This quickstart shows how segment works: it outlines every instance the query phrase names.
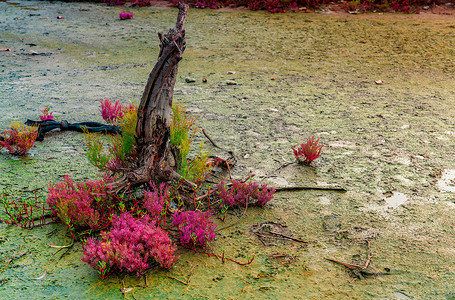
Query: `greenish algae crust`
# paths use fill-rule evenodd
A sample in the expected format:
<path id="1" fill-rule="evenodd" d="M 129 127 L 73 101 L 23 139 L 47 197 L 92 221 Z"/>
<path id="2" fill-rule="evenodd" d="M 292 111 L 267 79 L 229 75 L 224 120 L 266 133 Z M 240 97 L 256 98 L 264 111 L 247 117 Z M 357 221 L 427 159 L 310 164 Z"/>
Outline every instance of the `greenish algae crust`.
<path id="1" fill-rule="evenodd" d="M 72 241 L 63 225 L 56 224 L 26 231 L 0 223 L 0 292 L 2 297 L 15 298 L 29 296 L 44 298 L 120 298 L 122 286 L 133 287 L 135 298 L 194 299 L 288 299 L 393 298 L 403 294 L 417 298 L 449 298 L 455 295 L 454 202 L 452 193 L 440 193 L 437 184 L 443 170 L 454 169 L 453 160 L 455 81 L 453 20 L 451 16 L 423 14 L 418 15 L 270 14 L 263 12 L 233 12 L 191 9 L 187 21 L 187 48 L 180 66 L 174 99 L 185 101 L 193 112 L 200 114 L 203 125 L 217 143 L 236 152 L 240 159 L 234 171 L 235 178 L 244 178 L 251 172 L 256 173 L 256 180 L 274 185 L 298 185 L 309 186 L 332 184 L 346 188 L 348 193 L 313 191 L 279 193 L 266 209 L 251 208 L 239 222 L 239 214 L 228 215 L 224 223 L 219 220 L 219 228 L 234 225 L 219 232 L 212 250 L 243 261 L 256 252 L 254 264 L 245 267 L 182 250 L 179 262 L 170 271 L 154 270 L 147 274 L 148 287 L 142 287 L 144 278 L 120 274 L 101 280 L 93 269 L 80 261 L 82 246 L 78 243 L 66 252 L 50 248 L 47 244 L 66 245 Z M 71 121 L 100 120 L 98 101 L 106 97 L 127 103 L 139 99 L 158 52 L 157 31 L 164 32 L 175 23 L 176 9 L 132 8 L 135 19 L 123 22 L 117 19 L 121 8 L 90 4 L 33 2 L 23 4 L 36 10 L 44 18 L 29 16 L 30 11 L 8 6 L 0 12 L 5 30 L 0 33 L 1 46 L 16 49 L 1 54 L 4 70 L 1 74 L 0 124 L 3 129 L 13 120 L 36 119 L 40 109 L 49 104 L 59 118 Z M 69 173 L 77 180 L 94 179 L 97 171 L 86 162 L 81 134 L 55 133 L 36 145 L 28 157 L 16 159 L 4 153 L 0 155 L 0 188 L 19 198 L 28 198 L 36 187 L 40 201 L 44 201 L 48 184 Z M 247 229 L 266 220 L 284 224 L 299 238 L 309 242 L 304 244 L 294 242 L 265 246 Z M 283 165 L 294 160 L 290 147 L 315 134 L 325 146 L 321 156 L 312 167 Z M 370 240 L 373 265 L 383 276 L 355 281 L 343 266 L 326 261 L 326 257 L 350 263 L 354 254 L 367 258 L 366 240 Z M 395 208 L 388 208 L 385 196 L 395 193 L 405 193 L 408 201 Z M 292 264 L 282 265 L 272 255 L 285 255 L 296 258 Z M 185 281 L 196 264 L 189 286 L 185 286 L 169 276 Z M 7 265 L 6 261 L 24 251 L 28 253 Z M 194 77 L 198 82 L 186 85 L 185 77 Z M 234 80 L 238 85 L 226 86 L 226 80 Z M 46 55 L 29 55 L 32 50 Z M 45 278 L 38 279 L 46 269 Z"/>

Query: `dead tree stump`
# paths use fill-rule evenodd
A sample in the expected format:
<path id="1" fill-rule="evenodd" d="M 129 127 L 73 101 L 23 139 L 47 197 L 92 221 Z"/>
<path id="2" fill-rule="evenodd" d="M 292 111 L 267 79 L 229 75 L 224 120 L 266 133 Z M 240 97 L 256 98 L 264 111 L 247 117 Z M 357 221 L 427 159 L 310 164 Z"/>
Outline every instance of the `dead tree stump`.
<path id="1" fill-rule="evenodd" d="M 135 168 L 126 172 L 124 177 L 114 184 L 118 192 L 129 186 L 134 186 L 146 183 L 153 179 L 162 181 L 183 180 L 187 186 L 195 186 L 194 184 L 184 179 L 177 173 L 170 143 L 170 127 L 173 93 L 178 69 L 178 65 L 186 46 L 184 24 L 188 8 L 187 4 L 179 4 L 179 9 L 176 26 L 170 29 L 166 35 L 158 34 L 160 41 L 160 50 L 157 62 L 150 74 L 138 108 L 136 133 L 138 158 Z"/>

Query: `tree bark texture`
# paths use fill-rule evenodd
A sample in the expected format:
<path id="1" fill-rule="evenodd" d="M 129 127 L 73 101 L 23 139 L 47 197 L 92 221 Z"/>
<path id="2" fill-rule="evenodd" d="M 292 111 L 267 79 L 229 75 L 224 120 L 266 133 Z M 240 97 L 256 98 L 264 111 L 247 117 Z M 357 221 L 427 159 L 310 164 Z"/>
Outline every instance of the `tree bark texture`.
<path id="1" fill-rule="evenodd" d="M 172 100 L 179 62 L 182 58 L 181 56 L 186 46 L 184 24 L 188 8 L 187 4 L 179 4 L 179 11 L 175 28 L 170 29 L 166 35 L 158 34 L 160 41 L 160 50 L 157 62 L 150 74 L 138 108 L 136 133 L 137 139 L 137 149 L 138 157 L 136 169 L 129 171 L 119 183 L 120 187 L 127 185 L 135 185 L 148 182 L 152 179 L 164 181 L 169 181 L 180 178 L 174 167 L 169 164 L 171 154 L 170 143 L 170 128 Z"/>

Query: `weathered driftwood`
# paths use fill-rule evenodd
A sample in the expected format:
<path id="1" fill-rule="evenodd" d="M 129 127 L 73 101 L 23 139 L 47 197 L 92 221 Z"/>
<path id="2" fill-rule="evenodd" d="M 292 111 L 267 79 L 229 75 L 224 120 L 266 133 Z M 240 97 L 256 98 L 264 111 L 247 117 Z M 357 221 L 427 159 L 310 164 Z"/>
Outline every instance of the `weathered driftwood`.
<path id="1" fill-rule="evenodd" d="M 33 126 L 38 126 L 38 135 L 36 140 L 40 141 L 44 140 L 44 135 L 49 132 L 55 129 L 59 129 L 62 131 L 68 131 L 85 132 L 83 131 L 92 132 L 97 132 L 109 134 L 121 134 L 120 126 L 113 126 L 100 123 L 96 122 L 90 122 L 70 123 L 66 120 L 59 122 L 53 120 L 37 121 L 27 120 L 24 125 Z"/>
<path id="2" fill-rule="evenodd" d="M 186 4 L 179 4 L 179 11 L 175 28 L 170 29 L 168 34 L 163 35 L 159 32 L 160 46 L 160 50 L 157 62 L 150 74 L 138 109 L 138 116 L 136 129 L 138 158 L 136 168 L 126 173 L 126 175 L 115 184 L 118 191 L 125 189 L 129 185 L 137 185 L 148 182 L 153 179 L 164 181 L 181 180 L 189 186 L 195 186 L 194 184 L 184 179 L 176 172 L 170 144 L 170 132 L 171 110 L 174 87 L 176 79 L 179 61 L 183 58 L 181 56 L 186 47 L 184 24 L 188 7 Z"/>

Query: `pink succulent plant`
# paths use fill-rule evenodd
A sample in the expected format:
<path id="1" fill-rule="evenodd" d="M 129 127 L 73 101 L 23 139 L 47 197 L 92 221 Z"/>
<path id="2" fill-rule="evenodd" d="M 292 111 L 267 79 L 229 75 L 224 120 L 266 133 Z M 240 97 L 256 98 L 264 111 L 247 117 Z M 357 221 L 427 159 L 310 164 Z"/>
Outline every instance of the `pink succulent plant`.
<path id="1" fill-rule="evenodd" d="M 146 215 L 141 218 L 136 218 L 127 212 L 124 212 L 119 217 L 114 216 L 112 222 L 112 229 L 108 232 L 101 232 L 102 239 L 100 241 L 89 237 L 84 248 L 84 257 L 82 257 L 82 261 L 86 262 L 98 271 L 101 277 L 105 278 L 115 270 L 134 272 L 139 276 L 142 275 L 145 270 L 149 268 L 152 261 L 156 261 L 163 268 L 169 269 L 174 264 L 178 257 L 174 256 L 174 253 L 177 249 L 176 245 L 171 241 L 166 231 L 156 225 L 155 221 L 151 220 L 149 215 Z"/>
<path id="2" fill-rule="evenodd" d="M 104 120 L 110 124 L 118 123 L 127 113 L 136 111 L 137 107 L 133 104 L 127 105 L 129 106 L 124 106 L 118 101 L 112 102 L 107 98 L 103 99 L 105 100 L 100 100 L 101 106 L 100 112 Z"/>
<path id="3" fill-rule="evenodd" d="M 211 219 L 211 212 L 193 211 L 185 211 L 178 213 L 174 214 L 173 222 L 174 226 L 178 227 L 180 235 L 179 236 L 181 244 L 186 245 L 207 247 L 211 241 L 215 238 L 215 230 L 217 226 Z"/>
<path id="4" fill-rule="evenodd" d="M 39 116 L 41 120 L 41 121 L 52 120 L 54 119 L 52 118 L 54 118 L 52 114 L 54 113 L 52 112 L 50 112 L 50 106 L 48 105 L 44 108 L 46 109 L 40 110 L 40 111 L 44 114 Z"/>
<path id="5" fill-rule="evenodd" d="M 130 13 L 121 11 L 119 14 L 120 21 L 121 20 L 132 19 L 133 17 L 133 13 Z"/>
<path id="6" fill-rule="evenodd" d="M 100 100 L 101 106 L 100 112 L 101 112 L 103 119 L 107 122 L 111 124 L 114 123 L 120 119 L 124 116 L 124 111 L 123 107 L 118 100 L 113 103 L 107 98 L 105 98 L 104 101 Z"/>
<path id="7" fill-rule="evenodd" d="M 225 179 L 223 178 L 221 182 L 217 186 L 218 191 L 217 192 L 219 197 L 222 201 L 223 204 L 230 207 L 251 205 L 265 206 L 268 202 L 272 200 L 274 196 L 275 190 L 274 188 L 268 188 L 266 184 L 262 184 L 260 187 L 257 182 L 245 183 L 235 180 L 231 180 L 231 187 L 227 188 L 225 184 Z"/>
<path id="8" fill-rule="evenodd" d="M 154 182 L 150 182 L 150 185 L 153 191 L 144 191 L 144 207 L 150 214 L 152 218 L 159 218 L 165 209 L 164 205 L 170 202 L 170 194 L 169 192 L 170 186 L 163 181 L 158 188 Z"/>
<path id="9" fill-rule="evenodd" d="M 50 184 L 48 191 L 47 204 L 56 216 L 63 221 L 66 226 L 71 230 L 79 228 L 86 228 L 97 229 L 102 227 L 102 221 L 107 218 L 106 215 L 111 209 L 112 201 L 110 181 L 107 177 L 102 180 L 95 181 L 77 182 L 75 184 L 69 175 L 65 175 L 62 182 Z"/>
<path id="10" fill-rule="evenodd" d="M 305 143 L 300 144 L 296 149 L 293 145 L 291 147 L 296 158 L 299 163 L 309 165 L 314 160 L 319 157 L 323 146 L 324 145 L 320 144 L 318 146 L 319 138 L 316 141 L 314 136 L 313 136 L 308 139 L 307 143 L 303 144 Z"/>

